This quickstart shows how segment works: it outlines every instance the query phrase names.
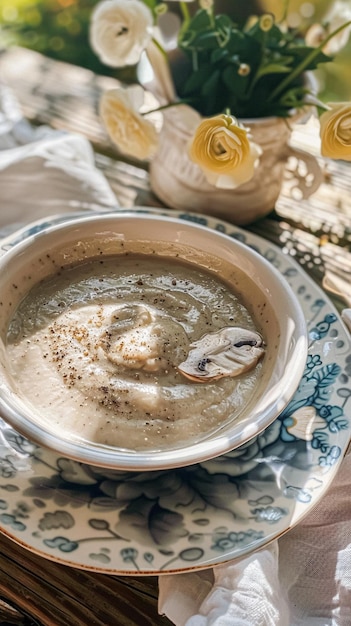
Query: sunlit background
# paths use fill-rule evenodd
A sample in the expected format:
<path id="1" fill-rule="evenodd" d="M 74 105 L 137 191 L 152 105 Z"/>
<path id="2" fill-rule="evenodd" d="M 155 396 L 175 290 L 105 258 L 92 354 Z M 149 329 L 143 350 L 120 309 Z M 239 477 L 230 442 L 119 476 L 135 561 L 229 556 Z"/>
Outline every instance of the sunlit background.
<path id="1" fill-rule="evenodd" d="M 50 57 L 85 67 L 101 74 L 114 75 L 123 80 L 133 79 L 133 68 L 118 71 L 101 64 L 90 48 L 88 38 L 89 17 L 98 0 L 2 0 L 0 4 L 0 48 L 16 45 L 26 47 L 40 52 Z M 351 42 L 338 54 L 337 59 L 319 72 L 321 98 L 327 100 L 351 99 L 350 63 L 351 59 Z M 289 21 L 292 26 L 303 30 L 310 24 L 319 20 L 333 3 L 331 0 L 289 0 Z M 274 12 L 279 19 L 284 4 L 283 0 L 216 0 L 216 7 L 220 10 L 228 12 L 237 19 L 243 21 L 248 14 L 267 11 Z M 173 10 L 177 3 L 169 2 Z"/>

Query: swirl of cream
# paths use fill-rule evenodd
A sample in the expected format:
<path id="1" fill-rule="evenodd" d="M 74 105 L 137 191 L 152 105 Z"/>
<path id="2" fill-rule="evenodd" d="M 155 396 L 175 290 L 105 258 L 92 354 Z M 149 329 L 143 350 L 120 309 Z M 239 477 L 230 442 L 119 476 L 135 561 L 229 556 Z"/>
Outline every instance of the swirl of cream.
<path id="1" fill-rule="evenodd" d="M 181 361 L 187 351 L 188 340 L 185 332 L 181 325 L 165 315 L 160 316 L 155 309 L 141 305 L 128 305 L 116 310 L 112 315 L 111 323 L 101 336 L 101 346 L 110 362 L 125 369 L 140 370 L 162 373 Z"/>

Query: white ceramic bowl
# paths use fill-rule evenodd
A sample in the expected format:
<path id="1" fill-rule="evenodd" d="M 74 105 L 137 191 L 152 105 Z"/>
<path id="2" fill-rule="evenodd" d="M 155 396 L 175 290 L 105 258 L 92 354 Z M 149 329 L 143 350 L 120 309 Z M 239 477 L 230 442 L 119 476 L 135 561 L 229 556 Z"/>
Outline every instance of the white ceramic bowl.
<path id="1" fill-rule="evenodd" d="M 305 320 L 298 302 L 286 281 L 274 267 L 256 252 L 228 236 L 194 223 L 164 216 L 131 212 L 91 214 L 49 227 L 17 244 L 0 257 L 0 327 L 1 343 L 0 366 L 0 415 L 14 428 L 30 439 L 67 457 L 96 466 L 133 471 L 163 469 L 188 465 L 221 455 L 240 446 L 270 425 L 287 404 L 296 390 L 305 366 L 308 344 Z M 239 412 L 211 431 L 170 446 L 156 445 L 148 449 L 135 450 L 113 445 L 96 443 L 52 424 L 18 386 L 12 375 L 6 344 L 9 324 L 19 303 L 33 286 L 53 273 L 53 268 L 68 266 L 86 260 L 124 253 L 126 250 L 144 254 L 178 257 L 206 269 L 209 263 L 219 276 L 228 279 L 228 272 L 234 271 L 236 292 L 249 310 L 259 332 L 263 333 L 266 349 L 259 378 L 251 395 Z"/>

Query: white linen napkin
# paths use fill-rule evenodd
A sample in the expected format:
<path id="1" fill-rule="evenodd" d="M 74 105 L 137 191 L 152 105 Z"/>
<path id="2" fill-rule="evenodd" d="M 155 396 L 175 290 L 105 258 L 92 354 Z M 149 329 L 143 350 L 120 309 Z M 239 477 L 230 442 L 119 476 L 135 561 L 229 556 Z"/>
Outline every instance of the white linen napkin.
<path id="1" fill-rule="evenodd" d="M 261 626 L 289 626 L 289 615 L 285 595 L 281 590 L 278 575 L 278 544 L 275 542 L 265 549 L 256 552 L 244 559 L 217 566 L 212 570 L 212 584 L 208 572 L 163 576 L 159 578 L 159 612 L 166 615 L 178 626 L 246 626 L 250 625 Z"/>
<path id="2" fill-rule="evenodd" d="M 164 614 L 177 626 L 351 626 L 351 452 L 345 458 L 331 487 L 321 500 L 302 522 L 283 536 L 265 548 L 245 558 L 214 567 L 213 569 L 199 572 L 159 576 L 159 613 Z"/>
<path id="3" fill-rule="evenodd" d="M 11 223 L 24 223 L 52 215 L 86 209 L 106 209 L 118 207 L 118 202 L 105 177 L 95 166 L 93 149 L 89 141 L 82 136 L 55 130 L 44 126 L 35 128 L 23 118 L 13 97 L 4 86 L 0 85 L 0 229 Z"/>

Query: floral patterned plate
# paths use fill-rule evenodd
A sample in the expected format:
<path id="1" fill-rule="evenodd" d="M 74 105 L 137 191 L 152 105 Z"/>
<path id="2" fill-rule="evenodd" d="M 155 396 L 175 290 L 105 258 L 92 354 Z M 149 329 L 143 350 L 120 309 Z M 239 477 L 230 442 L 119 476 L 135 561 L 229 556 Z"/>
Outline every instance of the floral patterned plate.
<path id="1" fill-rule="evenodd" d="M 30 550 L 55 561 L 80 568 L 112 574 L 150 575 L 199 569 L 245 555 L 284 533 L 301 520 L 325 493 L 339 468 L 350 441 L 351 351 L 350 336 L 330 301 L 293 259 L 262 239 L 231 225 L 213 218 L 171 211 L 181 220 L 191 220 L 228 234 L 255 248 L 279 269 L 299 298 L 308 323 L 310 344 L 304 375 L 290 404 L 273 424 L 258 436 L 233 452 L 204 463 L 186 468 L 140 473 L 105 470 L 81 464 L 31 443 L 1 420 L 0 425 L 0 531 Z M 53 223 L 70 219 L 67 215 L 39 221 L 15 233 L 0 243 L 0 250 L 6 249 L 25 237 Z M 170 213 L 162 210 L 138 208 L 139 212 Z"/>

